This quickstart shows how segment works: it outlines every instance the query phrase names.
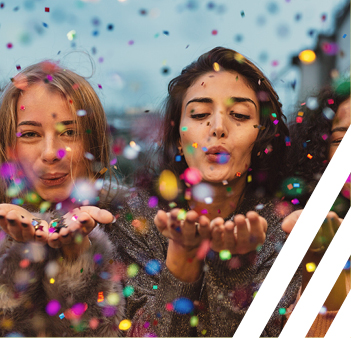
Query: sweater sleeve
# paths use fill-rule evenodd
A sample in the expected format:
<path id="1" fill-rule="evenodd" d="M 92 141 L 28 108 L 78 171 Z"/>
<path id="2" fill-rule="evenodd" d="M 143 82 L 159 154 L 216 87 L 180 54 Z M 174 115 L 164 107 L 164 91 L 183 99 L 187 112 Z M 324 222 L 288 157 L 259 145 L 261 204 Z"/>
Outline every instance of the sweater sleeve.
<path id="1" fill-rule="evenodd" d="M 0 330 L 1 337 L 11 333 L 21 334 L 27 336 L 36 336 L 40 333 L 45 331 L 42 308 L 43 302 L 43 290 L 41 281 L 43 276 L 46 253 L 46 247 L 40 244 L 32 243 L 21 243 L 13 241 L 11 245 L 2 255 L 0 259 L 0 319 L 2 324 Z"/>
<path id="2" fill-rule="evenodd" d="M 133 322 L 127 334 L 129 336 L 143 336 L 147 335 L 168 336 L 192 336 L 192 330 L 189 322 L 194 308 L 194 301 L 198 300 L 202 284 L 202 277 L 194 283 L 181 282 L 172 275 L 165 265 L 168 243 L 166 238 L 159 233 L 153 221 L 157 209 L 151 209 L 147 206 L 148 196 L 144 195 L 137 195 L 129 200 L 128 206 L 123 208 L 114 228 L 109 230 L 113 242 L 118 244 L 118 258 L 125 264 L 125 268 L 129 271 L 126 282 L 127 298 L 126 316 Z M 130 273 L 134 267 L 138 273 Z"/>
<path id="3" fill-rule="evenodd" d="M 50 314 L 48 333 L 55 335 L 80 336 L 118 336 L 122 334 L 118 327 L 119 323 L 123 319 L 125 302 L 122 293 L 122 289 L 114 260 L 114 248 L 107 236 L 102 230 L 97 227 L 88 235 L 91 242 L 90 249 L 73 261 L 67 261 L 60 256 L 58 250 L 50 249 L 49 258 L 46 268 L 46 274 L 43 279 L 43 285 L 47 298 L 48 306 L 56 306 L 60 309 Z"/>
<path id="4" fill-rule="evenodd" d="M 206 258 L 205 286 L 206 292 L 204 292 L 201 300 L 206 306 L 208 311 L 202 314 L 203 320 L 203 324 L 198 326 L 198 335 L 201 330 L 206 330 L 206 335 L 215 336 L 232 336 L 238 327 L 252 301 L 255 294 L 259 289 L 273 264 L 285 239 L 285 234 L 281 229 L 280 224 L 280 219 L 274 212 L 271 202 L 260 212 L 262 216 L 266 218 L 268 226 L 265 243 L 259 250 L 243 255 L 234 255 L 228 260 L 221 260 L 219 254 L 211 251 Z M 284 317 L 279 312 L 279 308 L 288 308 L 295 300 L 299 289 L 301 285 L 301 274 L 299 270 L 295 275 L 289 286 L 262 333 L 261 336 L 278 336 L 283 327 Z"/>

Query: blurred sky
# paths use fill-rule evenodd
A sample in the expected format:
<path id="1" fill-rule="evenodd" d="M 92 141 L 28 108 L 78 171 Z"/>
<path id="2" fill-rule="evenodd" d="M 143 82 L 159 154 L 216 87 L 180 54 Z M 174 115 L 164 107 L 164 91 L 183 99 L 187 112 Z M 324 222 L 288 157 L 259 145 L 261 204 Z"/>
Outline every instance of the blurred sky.
<path id="1" fill-rule="evenodd" d="M 93 73 L 89 57 L 84 52 L 88 53 L 94 61 L 96 69 L 90 81 L 99 94 L 108 114 L 120 114 L 142 109 L 154 109 L 160 106 L 165 96 L 168 82 L 180 72 L 182 68 L 194 60 L 201 54 L 216 46 L 225 46 L 236 50 L 255 62 L 273 82 L 277 82 L 282 71 L 288 67 L 291 57 L 306 48 L 314 48 L 319 33 L 332 33 L 335 25 L 334 18 L 336 12 L 345 6 L 348 0 L 147 0 L 102 0 L 98 1 L 66 0 L 0 0 L 0 86 L 4 86 L 17 72 L 16 66 L 23 68 L 44 59 L 54 59 L 83 76 L 89 76 Z M 350 32 L 343 32 L 349 40 Z"/>

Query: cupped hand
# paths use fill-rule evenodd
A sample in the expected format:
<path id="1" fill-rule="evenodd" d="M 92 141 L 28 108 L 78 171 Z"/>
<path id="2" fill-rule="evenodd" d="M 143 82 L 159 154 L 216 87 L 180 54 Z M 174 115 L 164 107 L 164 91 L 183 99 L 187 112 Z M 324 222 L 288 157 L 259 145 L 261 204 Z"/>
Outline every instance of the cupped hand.
<path id="1" fill-rule="evenodd" d="M 52 232 L 53 225 L 57 225 L 57 220 L 52 221 L 50 224 L 51 229 L 49 230 L 48 245 L 54 248 L 61 248 L 64 256 L 75 258 L 81 253 L 88 249 L 90 245 L 89 240 L 87 235 L 93 230 L 98 223 L 105 224 L 113 222 L 114 218 L 112 214 L 106 210 L 104 210 L 94 206 L 85 206 L 74 209 L 62 217 L 65 226 L 60 228 L 58 232 Z"/>
<path id="2" fill-rule="evenodd" d="M 310 251 L 315 252 L 324 252 L 325 250 L 331 242 L 334 236 L 342 221 L 335 212 L 329 211 L 327 216 L 322 225 L 318 231 L 310 247 Z M 295 225 L 303 210 L 303 209 L 293 212 L 284 219 L 282 223 L 282 228 L 285 232 L 289 234 L 291 232 Z"/>
<path id="3" fill-rule="evenodd" d="M 229 250 L 231 254 L 245 254 L 250 252 L 256 250 L 258 246 L 263 244 L 266 238 L 267 226 L 267 221 L 262 217 L 253 211 L 249 211 L 246 215 L 237 215 L 234 217 L 234 221 L 227 221 L 225 222 L 223 218 L 218 217 L 213 220 L 210 225 L 212 241 L 211 242 L 211 248 L 215 251 Z"/>
<path id="4" fill-rule="evenodd" d="M 202 241 L 210 238 L 210 222 L 208 218 L 204 216 L 200 216 L 194 211 L 188 211 L 185 215 L 178 209 L 174 209 L 169 213 L 162 211 L 158 211 L 154 221 L 158 229 L 165 237 L 169 238 L 168 250 L 167 252 L 166 265 L 171 273 L 180 280 L 186 282 L 193 282 L 197 280 L 201 274 L 203 261 L 196 256 Z"/>
<path id="5" fill-rule="evenodd" d="M 5 232 L 16 241 L 21 242 L 27 242 L 34 241 L 45 244 L 48 239 L 48 225 L 46 221 L 38 219 L 27 210 L 19 206 L 11 204 L 0 204 L 0 225 L 4 232 Z"/>
<path id="6" fill-rule="evenodd" d="M 210 222 L 208 218 L 202 215 L 200 217 L 194 210 L 188 211 L 184 216 L 180 211 L 180 209 L 173 209 L 171 212 L 167 213 L 161 210 L 159 210 L 154 220 L 155 224 L 160 232 L 166 237 L 182 247 L 188 251 L 194 250 L 200 246 L 202 240 L 210 238 Z"/>

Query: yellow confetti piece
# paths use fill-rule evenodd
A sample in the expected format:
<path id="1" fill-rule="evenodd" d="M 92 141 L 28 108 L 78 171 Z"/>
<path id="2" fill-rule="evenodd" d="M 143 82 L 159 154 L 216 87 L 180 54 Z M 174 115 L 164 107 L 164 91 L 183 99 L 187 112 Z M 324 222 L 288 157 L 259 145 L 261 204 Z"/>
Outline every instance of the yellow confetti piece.
<path id="1" fill-rule="evenodd" d="M 107 297 L 107 302 L 108 304 L 113 306 L 117 305 L 120 301 L 120 296 L 116 293 L 110 293 Z"/>
<path id="2" fill-rule="evenodd" d="M 103 292 L 99 292 L 98 295 L 97 303 L 98 302 L 103 302 L 104 301 L 104 297 Z"/>
<path id="3" fill-rule="evenodd" d="M 304 112 L 300 111 L 299 113 L 298 111 L 298 116 L 303 116 L 304 114 Z"/>
<path id="4" fill-rule="evenodd" d="M 101 175 L 105 173 L 108 169 L 105 167 L 99 171 L 100 176 Z"/>
<path id="5" fill-rule="evenodd" d="M 248 175 L 247 180 L 247 181 L 249 184 L 252 180 L 252 176 L 250 175 Z"/>
<path id="6" fill-rule="evenodd" d="M 312 159 L 314 157 L 310 154 L 309 154 L 306 156 L 310 159 Z"/>
<path id="7" fill-rule="evenodd" d="M 215 71 L 217 72 L 220 71 L 220 67 L 218 63 L 216 61 L 213 65 L 214 72 Z"/>
<path id="8" fill-rule="evenodd" d="M 129 145 L 132 147 L 135 147 L 136 145 L 137 144 L 133 141 L 130 141 Z"/>
<path id="9" fill-rule="evenodd" d="M 197 143 L 193 143 L 192 145 L 195 149 L 196 147 L 197 149 L 198 145 Z"/>
<path id="10" fill-rule="evenodd" d="M 55 126 L 56 131 L 58 131 L 60 133 L 64 131 L 65 127 L 65 125 L 61 123 L 56 123 Z"/>
<path id="11" fill-rule="evenodd" d="M 310 50 L 305 50 L 301 52 L 300 51 L 299 58 L 302 63 L 309 64 L 314 62 L 316 58 L 316 55 L 314 51 Z"/>
<path id="12" fill-rule="evenodd" d="M 119 323 L 119 329 L 124 331 L 129 329 L 131 326 L 131 321 L 127 319 L 123 320 Z"/>
<path id="13" fill-rule="evenodd" d="M 53 278 L 50 279 L 50 284 L 54 284 L 55 283 L 55 279 Z"/>
<path id="14" fill-rule="evenodd" d="M 313 262 L 308 263 L 306 265 L 306 270 L 309 272 L 311 272 L 315 271 L 316 267 L 315 263 Z"/>
<path id="15" fill-rule="evenodd" d="M 71 148 L 67 146 L 65 147 L 67 148 L 65 148 L 67 152 L 70 152 L 71 150 Z"/>
<path id="16" fill-rule="evenodd" d="M 168 170 L 164 170 L 161 174 L 159 178 L 159 188 L 161 196 L 167 200 L 171 200 L 175 199 L 178 194 L 178 187 L 177 180 L 175 176 L 172 172 Z"/>

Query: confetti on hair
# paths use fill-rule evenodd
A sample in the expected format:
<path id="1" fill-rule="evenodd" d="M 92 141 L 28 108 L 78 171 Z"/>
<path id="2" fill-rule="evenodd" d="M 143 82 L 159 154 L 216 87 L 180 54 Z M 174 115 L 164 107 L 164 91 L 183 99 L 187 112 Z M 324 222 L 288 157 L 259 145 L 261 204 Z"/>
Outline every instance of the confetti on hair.
<path id="1" fill-rule="evenodd" d="M 130 296 L 134 293 L 134 289 L 133 286 L 129 285 L 127 286 L 123 289 L 123 294 L 125 297 L 129 297 Z"/>
<path id="2" fill-rule="evenodd" d="M 109 170 L 105 167 L 99 171 L 100 176 L 101 175 L 107 172 Z"/>
<path id="3" fill-rule="evenodd" d="M 59 316 L 59 317 L 62 321 L 63 318 L 65 318 L 64 312 L 63 314 L 62 312 Z"/>
<path id="4" fill-rule="evenodd" d="M 247 181 L 248 183 L 252 182 L 252 175 L 248 175 L 247 177 Z"/>
<path id="5" fill-rule="evenodd" d="M 310 154 L 309 154 L 306 156 L 310 159 L 312 159 L 314 157 Z"/>
<path id="6" fill-rule="evenodd" d="M 55 283 L 55 279 L 54 278 L 50 278 L 50 282 L 49 280 L 50 284 L 54 284 Z"/>
<path id="7" fill-rule="evenodd" d="M 24 259 L 20 261 L 19 266 L 23 269 L 27 268 L 30 264 L 30 261 L 28 259 Z"/>
<path id="8" fill-rule="evenodd" d="M 316 264 L 313 262 L 308 263 L 306 265 L 306 269 L 308 272 L 312 272 L 315 271 L 316 267 Z"/>
<path id="9" fill-rule="evenodd" d="M 290 202 L 295 205 L 299 204 L 299 200 L 295 198 L 296 199 L 294 199 Z"/>
<path id="10" fill-rule="evenodd" d="M 94 155 L 90 154 L 92 153 L 86 152 L 85 151 L 84 157 L 91 161 L 93 161 L 95 159 Z"/>
<path id="11" fill-rule="evenodd" d="M 79 117 L 87 115 L 87 112 L 84 110 L 78 110 L 77 112 L 77 116 L 81 116 Z"/>
<path id="12" fill-rule="evenodd" d="M 290 138 L 287 136 L 286 135 L 285 140 L 286 146 L 291 146 Z"/>
<path id="13" fill-rule="evenodd" d="M 134 277 L 138 274 L 139 270 L 139 266 L 137 264 L 134 263 L 130 264 L 127 268 L 127 275 L 129 278 L 133 278 Z"/>
<path id="14" fill-rule="evenodd" d="M 196 316 L 192 316 L 190 320 L 190 326 L 192 327 L 196 327 L 198 325 L 199 321 L 198 317 Z"/>
<path id="15" fill-rule="evenodd" d="M 119 324 L 119 326 L 118 326 L 120 330 L 124 331 L 128 330 L 131 326 L 131 324 L 132 324 L 130 320 L 126 319 L 124 320 L 122 320 Z"/>
<path id="16" fill-rule="evenodd" d="M 104 301 L 104 297 L 103 292 L 98 292 L 98 297 L 97 302 L 99 303 Z"/>
<path id="17" fill-rule="evenodd" d="M 220 67 L 218 63 L 216 62 L 214 62 L 213 65 L 214 72 L 215 70 L 216 72 L 220 71 Z"/>
<path id="18" fill-rule="evenodd" d="M 49 316 L 53 316 L 57 314 L 61 307 L 60 303 L 56 300 L 50 300 L 46 306 L 46 312 Z"/>

